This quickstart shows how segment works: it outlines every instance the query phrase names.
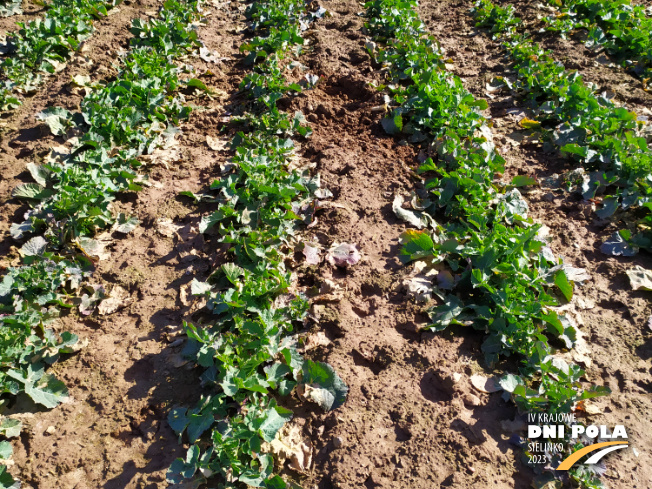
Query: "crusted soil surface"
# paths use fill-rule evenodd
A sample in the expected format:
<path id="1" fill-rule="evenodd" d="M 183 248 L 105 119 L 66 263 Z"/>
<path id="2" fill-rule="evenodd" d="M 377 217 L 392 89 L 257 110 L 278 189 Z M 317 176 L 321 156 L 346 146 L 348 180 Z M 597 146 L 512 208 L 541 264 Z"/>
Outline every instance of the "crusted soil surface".
<path id="1" fill-rule="evenodd" d="M 306 488 L 528 488 L 535 473 L 520 461 L 522 451 L 508 441 L 524 424 L 515 407 L 498 393 L 488 394 L 474 389 L 469 377 L 498 373 L 486 369 L 480 349 L 483 334 L 457 327 L 438 334 L 420 331 L 428 322 L 422 306 L 409 297 L 403 284 L 413 270 L 398 262 L 399 236 L 407 228 L 391 211 L 395 194 L 407 196 L 422 183 L 415 173 L 419 149 L 387 136 L 380 126 L 382 95 L 372 86 L 383 82 L 383 74 L 366 53 L 360 4 L 351 0 L 323 2 L 332 15 L 316 22 L 305 36 L 310 42 L 300 60 L 320 81 L 314 89 L 282 100 L 282 108 L 305 113 L 314 133 L 300 144 L 299 159 L 314 166 L 332 196 L 317 213 L 317 224 L 304 232 L 303 239 L 325 251 L 335 243 L 355 243 L 363 256 L 359 264 L 345 270 L 325 262 L 309 267 L 298 257 L 296 271 L 300 288 L 314 297 L 310 320 L 301 334 L 320 339 L 305 355 L 331 364 L 350 388 L 346 404 L 326 415 L 312 405 L 298 405 L 294 420 L 313 449 L 313 466 L 302 475 L 280 468 Z M 236 130 L 224 125 L 243 103 L 237 87 L 245 71 L 238 48 L 245 38 L 243 4 L 227 1 L 208 8 L 207 24 L 198 30 L 207 47 L 226 59 L 212 65 L 195 58 L 187 60 L 213 92 L 211 97 L 188 94 L 188 102 L 200 107 L 182 127 L 178 155 L 167 164 L 154 158 L 147 167 L 152 184 L 140 193 L 126 195 L 116 204 L 119 210 L 137 216 L 143 224 L 128 236 L 112 236 L 111 257 L 99 263 L 93 281 L 126 290 L 124 307 L 111 315 L 83 317 L 75 313 L 62 318 L 56 330 L 77 332 L 89 345 L 55 366 L 54 371 L 70 388 L 71 402 L 50 411 L 37 411 L 21 398 L 9 409 L 27 425 L 16 447 L 11 472 L 30 488 L 164 488 L 168 464 L 186 451 L 165 421 L 171 407 L 193 405 L 201 393 L 199 373 L 182 359 L 181 323 L 197 309 L 187 292 L 191 277 L 204 278 L 220 263 L 220 245 L 196 232 L 200 217 L 209 210 L 177 196 L 181 190 L 199 191 L 220 175 L 230 151 L 209 149 L 206 135 L 226 144 Z M 585 381 L 611 387 L 613 394 L 594 403 L 601 412 L 588 421 L 595 424 L 626 424 L 639 458 L 629 449 L 609 456 L 605 481 L 612 488 L 651 487 L 652 471 L 644 462 L 652 453 L 651 375 L 650 292 L 632 292 L 625 271 L 637 264 L 649 269 L 652 265 L 649 254 L 623 259 L 602 255 L 598 247 L 618 226 L 596 220 L 591 208 L 569 193 L 556 192 L 542 185 L 526 193 L 532 217 L 550 227 L 553 251 L 577 267 L 586 268 L 592 279 L 576 290 L 579 304 L 573 311 L 585 338 Z M 476 30 L 468 13 L 471 1 L 422 2 L 420 15 L 453 62 L 452 69 L 476 96 L 488 99 L 496 144 L 507 161 L 505 180 L 519 173 L 535 176 L 539 181 L 572 168 L 571 163 L 531 142 L 518 126 L 518 115 L 527 111 L 510 93 L 487 93 L 486 84 L 494 76 L 510 74 L 501 46 Z M 86 49 L 7 121 L 0 145 L 0 196 L 3 200 L 0 251 L 5 266 L 17 260 L 8 230 L 26 209 L 9 197 L 13 186 L 30 180 L 24 164 L 42 159 L 58 141 L 45 133 L 33 115 L 51 104 L 76 109 L 83 95 L 70 92 L 68 82 L 74 74 L 89 74 L 95 79 L 111 78 L 116 51 L 127 46 L 129 19 L 157 7 L 157 3 L 120 5 L 120 12 L 96 23 L 97 32 Z M 619 70 L 595 66 L 581 44 L 545 37 L 544 41 L 589 80 L 615 93 L 618 101 L 631 107 L 650 108 L 650 95 L 636 87 L 637 80 Z M 328 295 L 315 292 L 330 287 Z"/>
<path id="2" fill-rule="evenodd" d="M 515 410 L 498 397 L 491 398 L 472 389 L 467 376 L 482 370 L 476 359 L 481 338 L 417 333 L 427 319 L 400 286 L 410 271 L 400 264 L 398 236 L 407 228 L 395 217 L 391 207 L 395 194 L 409 195 L 416 185 L 411 168 L 416 165 L 418 149 L 386 136 L 380 126 L 382 97 L 370 83 L 383 81 L 364 49 L 365 39 L 357 2 L 343 1 L 328 5 L 334 16 L 315 25 L 315 51 L 306 56 L 305 63 L 324 77 L 305 102 L 296 102 L 311 117 L 314 133 L 303 149 L 305 157 L 315 162 L 325 187 L 334 192 L 334 205 L 322 212 L 318 225 L 305 234 L 307 239 L 327 249 L 334 243 L 356 243 L 363 255 L 362 263 L 343 272 L 324 262 L 304 278 L 306 286 L 321 288 L 327 279 L 336 285 L 340 300 L 322 303 L 318 297 L 312 312 L 332 343 L 313 353 L 333 365 L 350 387 L 347 402 L 334 413 L 308 418 L 305 429 L 316 451 L 315 471 L 304 486 L 324 488 L 390 488 L 473 487 L 480 484 L 496 487 L 526 486 L 528 477 L 517 470 L 512 448 L 501 435 L 500 421 L 514 418 Z"/>

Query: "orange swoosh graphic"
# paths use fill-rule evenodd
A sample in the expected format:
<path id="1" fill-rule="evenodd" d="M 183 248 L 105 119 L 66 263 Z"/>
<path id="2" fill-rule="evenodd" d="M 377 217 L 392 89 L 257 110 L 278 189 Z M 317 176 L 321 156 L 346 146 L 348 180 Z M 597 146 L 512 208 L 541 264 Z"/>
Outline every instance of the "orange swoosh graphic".
<path id="1" fill-rule="evenodd" d="M 588 454 L 592 452 L 608 446 L 615 445 L 627 445 L 629 442 L 617 441 L 611 442 L 604 442 L 590 445 L 579 450 L 575 452 L 565 459 L 555 470 L 569 470 L 579 459 Z"/>

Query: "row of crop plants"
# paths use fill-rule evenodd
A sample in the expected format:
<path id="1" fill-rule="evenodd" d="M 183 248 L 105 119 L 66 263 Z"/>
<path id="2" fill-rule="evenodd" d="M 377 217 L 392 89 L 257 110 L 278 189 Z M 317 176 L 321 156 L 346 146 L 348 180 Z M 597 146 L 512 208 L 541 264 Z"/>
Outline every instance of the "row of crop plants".
<path id="1" fill-rule="evenodd" d="M 19 30 L 8 36 L 6 48 L 2 51 L 6 58 L 0 64 L 0 113 L 14 109 L 21 105 L 21 96 L 32 94 L 42 85 L 47 76 L 61 70 L 67 61 L 93 33 L 93 21 L 107 15 L 109 10 L 119 3 L 119 0 L 54 0 L 43 18 L 38 18 L 25 23 L 17 23 Z"/>
<path id="2" fill-rule="evenodd" d="M 503 173 L 504 159 L 495 151 L 488 122 L 479 112 L 488 106 L 467 91 L 459 78 L 446 71 L 443 53 L 434 39 L 428 35 L 417 13 L 415 0 L 376 0 L 366 3 L 366 28 L 376 41 L 369 48 L 376 61 L 388 69 L 388 84 L 385 88 L 391 95 L 390 114 L 382 121 L 386 131 L 422 146 L 430 156 L 417 170 L 424 178 L 425 193 L 418 203 L 419 210 L 402 209 L 399 214 L 420 228 L 403 233 L 401 257 L 405 263 L 424 259 L 429 266 L 444 267 L 434 291 L 444 302 L 430 310 L 431 330 L 440 331 L 452 325 L 470 326 L 487 334 L 482 346 L 487 365 L 494 366 L 505 357 L 514 357 L 519 366 L 517 372 L 501 376 L 500 385 L 523 413 L 571 413 L 579 401 L 609 393 L 608 389 L 597 385 L 584 389 L 579 381 L 584 373 L 581 368 L 560 358 L 556 345 L 568 350 L 573 347 L 577 333 L 574 325 L 554 308 L 571 300 L 574 285 L 565 272 L 569 269 L 548 247 L 540 226 L 527 216 L 528 206 L 517 187 L 533 183 L 522 175 L 507 184 L 496 177 Z M 535 487 L 542 487 L 553 478 L 569 478 L 585 488 L 601 487 L 600 479 L 581 464 L 566 472 L 546 471 L 537 475 Z M 565 456 L 583 447 L 582 441 L 566 439 L 565 453 L 545 454 L 548 469 L 556 467 Z M 548 85 L 554 86 L 555 78 L 550 78 Z"/>
<path id="3" fill-rule="evenodd" d="M 609 53 L 615 56 L 621 65 L 643 79 L 643 84 L 646 89 L 652 75 L 652 21 L 645 6 L 632 4 L 631 0 L 548 0 L 549 3 L 559 8 L 555 15 L 546 18 L 547 30 L 559 32 L 563 35 L 584 28 L 587 32 L 586 46 L 593 48 L 604 47 Z"/>
<path id="4" fill-rule="evenodd" d="M 589 178 L 578 185 L 584 198 L 600 201 L 602 205 L 595 214 L 604 219 L 613 216 L 623 222 L 624 227 L 603 245 L 604 252 L 632 256 L 639 249 L 652 250 L 652 153 L 648 145 L 645 132 L 647 122 L 635 113 L 617 105 L 611 100 L 594 92 L 577 72 L 565 70 L 564 66 L 555 60 L 551 52 L 544 51 L 524 33 L 519 32 L 523 22 L 515 16 L 513 7 L 503 8 L 485 0 L 481 0 L 474 10 L 477 26 L 489 28 L 495 38 L 504 39 L 503 45 L 512 60 L 516 78 L 514 89 L 525 98 L 535 120 L 527 122 L 528 127 L 538 132 L 541 139 L 549 141 L 587 170 Z"/>
<path id="5" fill-rule="evenodd" d="M 248 6 L 246 13 L 255 36 L 240 47 L 247 54 L 244 61 L 252 66 L 238 88 L 249 97 L 248 110 L 231 120 L 242 128 L 232 141 L 234 169 L 210 185 L 218 204 L 216 210 L 202 219 L 199 231 L 216 233 L 219 243 L 229 244 L 226 261 L 204 281 L 193 280 L 192 293 L 207 300 L 200 324 L 183 323 L 189 339 L 186 352 L 204 371 L 201 378 L 205 391 L 195 409 L 177 408 L 170 413 L 169 423 L 180 436 L 191 444 L 185 458 L 176 460 L 168 472 L 168 482 L 178 484 L 190 479 L 196 484 L 212 478 L 221 487 L 260 487 L 284 489 L 287 485 L 279 475 L 274 456 L 279 446 L 289 448 L 281 430 L 292 417 L 292 411 L 278 404 L 293 393 L 317 403 L 325 410 L 335 409 L 345 401 L 348 388 L 329 365 L 303 358 L 294 329 L 303 324 L 309 303 L 295 288 L 295 278 L 286 265 L 294 246 L 296 233 L 312 219 L 314 192 L 319 188 L 319 178 L 305 169 L 288 169 L 295 150 L 295 140 L 309 137 L 311 133 L 301 113 L 289 114 L 279 110 L 277 102 L 288 94 L 300 92 L 307 85 L 289 82 L 284 74 L 292 58 L 301 53 L 305 42 L 302 33 L 325 10 L 306 11 L 309 2 L 302 0 L 257 0 Z"/>
<path id="6" fill-rule="evenodd" d="M 30 164 L 28 168 L 36 182 L 19 186 L 13 194 L 31 204 L 24 223 L 11 225 L 11 234 L 16 239 L 29 239 L 22 247 L 23 265 L 7 268 L 0 281 L 0 391 L 3 401 L 20 393 L 28 395 L 36 403 L 48 408 L 54 407 L 67 396 L 66 386 L 45 370 L 63 353 L 74 351 L 78 338 L 70 333 L 55 334 L 48 325 L 64 310 L 77 306 L 88 313 L 103 298 L 102 291 L 89 288 L 87 282 L 99 251 L 97 242 L 92 238 L 101 230 L 111 228 L 126 234 L 139 223 L 136 219 L 112 214 L 110 206 L 118 193 L 140 190 L 137 171 L 141 164 L 138 157 L 166 144 L 178 132 L 177 123 L 191 111 L 174 92 L 193 81 L 182 82 L 182 71 L 173 61 L 193 51 L 199 44 L 195 30 L 200 10 L 198 0 L 165 0 L 157 18 L 146 22 L 133 20 L 131 48 L 121 59 L 121 69 L 114 81 L 96 84 L 81 103 L 79 112 L 72 113 L 60 108 L 51 108 L 40 115 L 55 135 L 63 135 L 74 126 L 79 139 L 70 154 L 62 154 L 41 166 Z M 0 418 L 0 435 L 6 438 L 18 436 L 21 424 L 10 418 Z M 4 465 L 0 465 L 0 483 L 9 488 L 14 483 Z M 12 455 L 9 441 L 0 441 L 0 459 L 7 459 Z"/>

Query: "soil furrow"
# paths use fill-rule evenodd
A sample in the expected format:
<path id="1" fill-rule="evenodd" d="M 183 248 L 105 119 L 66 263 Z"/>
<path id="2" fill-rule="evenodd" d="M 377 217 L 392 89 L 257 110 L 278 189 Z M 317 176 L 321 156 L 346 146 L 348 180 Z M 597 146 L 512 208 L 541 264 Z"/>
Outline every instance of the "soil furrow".
<path id="1" fill-rule="evenodd" d="M 313 135 L 303 148 L 305 157 L 315 162 L 325 187 L 333 191 L 335 205 L 319 214 L 319 224 L 305 236 L 327 249 L 333 242 L 355 243 L 363 251 L 363 262 L 347 270 L 336 269 L 325 263 L 302 274 L 301 282 L 307 287 L 335 286 L 339 300 L 324 302 L 317 296 L 313 310 L 319 329 L 324 330 L 331 343 L 320 347 L 311 354 L 330 363 L 350 386 L 347 402 L 335 412 L 325 415 L 305 415 L 304 434 L 311 439 L 315 450 L 315 469 L 304 487 L 335 488 L 430 488 L 439 486 L 471 487 L 483 484 L 498 487 L 526 486 L 528 479 L 514 469 L 515 459 L 498 423 L 513 419 L 516 410 L 499 398 L 472 391 L 469 376 L 482 370 L 478 362 L 481 337 L 454 337 L 417 332 L 428 321 L 401 285 L 410 271 L 398 262 L 399 234 L 407 228 L 393 215 L 391 203 L 396 192 L 407 196 L 415 187 L 410 168 L 417 164 L 417 150 L 385 135 L 380 124 L 382 114 L 372 108 L 382 105 L 382 95 L 369 84 L 384 81 L 364 49 L 365 39 L 357 2 L 341 1 L 327 5 L 334 16 L 317 24 L 315 50 L 303 62 L 323 77 L 316 89 L 292 104 L 305 112 L 313 123 Z"/>

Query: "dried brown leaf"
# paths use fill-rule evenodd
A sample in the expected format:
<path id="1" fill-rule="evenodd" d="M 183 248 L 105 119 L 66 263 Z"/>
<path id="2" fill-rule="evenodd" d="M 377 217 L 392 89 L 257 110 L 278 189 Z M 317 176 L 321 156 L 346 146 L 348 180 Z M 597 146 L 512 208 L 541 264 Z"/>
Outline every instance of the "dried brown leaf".
<path id="1" fill-rule="evenodd" d="M 113 313 L 127 306 L 132 300 L 127 290 L 117 284 L 112 290 L 108 297 L 101 302 L 98 307 L 98 313 L 101 315 L 105 315 Z"/>

